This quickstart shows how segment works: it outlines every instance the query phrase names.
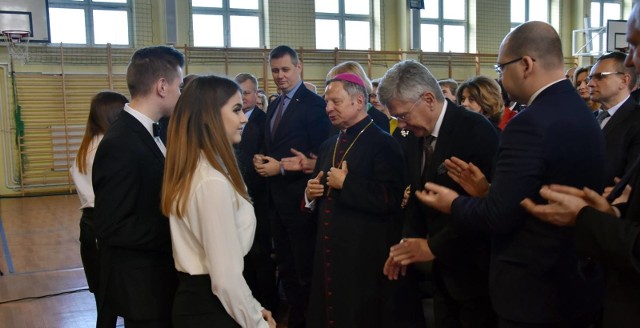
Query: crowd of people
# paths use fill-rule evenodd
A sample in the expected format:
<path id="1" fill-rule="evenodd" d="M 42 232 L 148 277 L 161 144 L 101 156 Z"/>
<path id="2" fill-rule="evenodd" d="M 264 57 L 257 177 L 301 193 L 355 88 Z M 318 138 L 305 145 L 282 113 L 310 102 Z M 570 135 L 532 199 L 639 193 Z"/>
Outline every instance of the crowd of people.
<path id="1" fill-rule="evenodd" d="M 313 84 L 302 81 L 302 63 L 291 46 L 274 47 L 268 59 L 278 94 L 272 99 L 259 89 L 256 76 L 243 72 L 232 79 L 211 75 L 183 75 L 184 55 L 169 46 L 146 47 L 134 52 L 126 73 L 131 100 L 115 92 L 101 92 L 92 99 L 86 131 L 72 173 L 82 205 L 81 252 L 89 287 L 95 295 L 98 312 L 97 327 L 114 327 L 119 315 L 128 327 L 275 327 L 280 320 L 288 327 L 426 327 L 421 298 L 432 297 L 435 327 L 637 327 L 640 320 L 640 197 L 634 191 L 640 187 L 640 106 L 633 96 L 640 67 L 640 7 L 635 5 L 628 23 L 629 52 L 604 54 L 594 65 L 565 72 L 560 37 L 550 24 L 532 21 L 522 24 L 506 35 L 498 50 L 497 79 L 477 75 L 458 85 L 453 79 L 437 80 L 425 65 L 412 60 L 400 61 L 372 82 L 358 62 L 343 62 L 329 70 L 321 97 Z"/>

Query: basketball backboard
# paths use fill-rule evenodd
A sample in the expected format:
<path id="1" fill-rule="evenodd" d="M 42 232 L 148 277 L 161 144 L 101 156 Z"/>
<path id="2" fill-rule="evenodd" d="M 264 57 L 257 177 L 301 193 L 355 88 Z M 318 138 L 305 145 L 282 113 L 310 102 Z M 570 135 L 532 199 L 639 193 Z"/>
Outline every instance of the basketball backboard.
<path id="1" fill-rule="evenodd" d="M 625 52 L 628 47 L 628 44 L 626 40 L 626 20 L 607 20 L 607 33 L 606 31 L 607 38 L 606 48 L 607 52 L 617 51 L 616 50 Z"/>
<path id="2" fill-rule="evenodd" d="M 30 42 L 37 42 L 48 43 L 50 40 L 48 10 L 48 0 L 4 0 L 0 2 L 0 32 L 6 30 L 22 30 L 29 31 Z"/>

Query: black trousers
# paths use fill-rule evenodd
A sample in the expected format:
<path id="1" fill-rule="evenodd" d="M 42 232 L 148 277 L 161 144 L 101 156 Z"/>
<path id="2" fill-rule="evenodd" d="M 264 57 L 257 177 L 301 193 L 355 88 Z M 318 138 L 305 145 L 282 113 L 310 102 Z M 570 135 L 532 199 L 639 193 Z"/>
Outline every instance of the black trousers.
<path id="1" fill-rule="evenodd" d="M 241 327 L 227 312 L 218 298 L 211 290 L 211 281 L 209 275 L 190 275 L 186 273 L 178 272 L 178 289 L 174 301 L 172 313 L 172 319 L 174 327 L 194 328 L 199 327 L 236 328 Z"/>
<path id="2" fill-rule="evenodd" d="M 316 222 L 309 213 L 298 212 L 294 214 L 282 215 L 284 214 L 271 210 L 271 215 L 273 230 L 273 235 L 280 280 L 290 308 L 287 326 L 291 328 L 305 327 L 307 307 L 308 307 L 315 244 L 316 240 Z"/>
<path id="3" fill-rule="evenodd" d="M 80 253 L 83 266 L 89 289 L 90 292 L 94 294 L 97 306 L 98 300 L 100 273 L 100 256 L 96 241 L 96 234 L 93 225 L 93 208 L 83 208 L 80 223 L 80 235 L 79 239 L 80 243 Z M 117 315 L 112 314 L 110 315 L 103 315 L 98 317 L 98 322 L 97 326 L 104 327 L 116 327 Z"/>

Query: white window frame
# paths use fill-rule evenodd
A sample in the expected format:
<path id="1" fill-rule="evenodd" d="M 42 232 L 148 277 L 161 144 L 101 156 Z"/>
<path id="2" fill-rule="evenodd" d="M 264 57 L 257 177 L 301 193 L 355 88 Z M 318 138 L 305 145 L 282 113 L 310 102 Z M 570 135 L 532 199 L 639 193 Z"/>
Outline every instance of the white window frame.
<path id="1" fill-rule="evenodd" d="M 128 38 L 129 42 L 127 45 L 120 44 L 112 46 L 117 47 L 131 47 L 133 44 L 133 31 L 132 27 L 133 25 L 132 0 L 127 0 L 126 3 L 119 3 L 97 2 L 90 0 L 77 1 L 71 0 L 48 0 L 48 8 L 75 9 L 81 9 L 84 11 L 85 21 L 86 41 L 85 45 L 93 47 L 107 46 L 104 44 L 95 44 L 94 32 L 93 10 L 100 10 L 126 11 L 128 23 L 127 29 L 129 34 Z M 50 39 L 54 39 L 52 35 Z"/>
<path id="2" fill-rule="evenodd" d="M 414 22 L 417 22 L 417 26 L 414 26 L 414 33 L 418 33 L 413 40 L 415 49 L 422 49 L 420 32 L 422 24 L 437 25 L 438 27 L 438 52 L 444 52 L 444 26 L 460 26 L 464 27 L 465 32 L 464 49 L 463 53 L 467 53 L 469 50 L 469 28 L 468 24 L 469 20 L 469 1 L 465 0 L 465 9 L 464 20 L 448 19 L 444 19 L 444 0 L 438 0 L 438 18 L 423 18 L 420 14 L 420 10 L 414 9 Z"/>
<path id="3" fill-rule="evenodd" d="M 353 14 L 345 14 L 345 0 L 339 0 L 339 13 L 333 13 L 315 12 L 315 19 L 337 20 L 339 24 L 339 49 L 346 49 L 346 21 L 353 21 L 368 22 L 370 32 L 369 49 L 373 49 L 374 22 L 373 21 L 373 1 L 369 0 L 369 15 Z M 318 38 L 318 31 L 316 31 L 316 38 Z M 314 0 L 318 2 L 323 0 Z"/>
<path id="4" fill-rule="evenodd" d="M 265 42 L 264 33 L 265 27 L 264 29 L 263 1 L 258 1 L 258 9 L 248 9 L 230 8 L 229 0 L 222 0 L 222 8 L 202 7 L 194 7 L 191 0 L 188 1 L 191 9 L 191 22 L 190 26 L 193 36 L 193 15 L 219 15 L 223 17 L 223 28 L 224 48 L 231 48 L 230 16 L 238 16 L 257 17 L 259 20 L 259 31 L 257 31 L 259 38 L 259 44 L 256 48 L 264 47 Z M 250 33 L 250 31 L 246 31 L 246 33 Z M 191 42 L 193 43 L 193 38 Z"/>
<path id="5" fill-rule="evenodd" d="M 532 0 L 524 0 L 525 2 L 524 7 L 525 11 L 524 16 L 524 22 L 511 22 L 511 28 L 512 30 L 519 25 L 530 20 L 530 14 L 529 10 L 530 6 L 529 5 Z M 550 24 L 551 10 L 551 1 L 547 0 L 547 18 L 546 22 Z M 513 8 L 509 9 L 513 11 Z"/>

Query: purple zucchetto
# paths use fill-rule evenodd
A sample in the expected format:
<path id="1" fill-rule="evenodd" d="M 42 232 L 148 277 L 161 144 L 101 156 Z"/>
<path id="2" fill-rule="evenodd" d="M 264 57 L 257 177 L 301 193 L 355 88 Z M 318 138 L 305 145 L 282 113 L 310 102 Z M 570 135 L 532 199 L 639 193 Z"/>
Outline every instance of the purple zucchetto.
<path id="1" fill-rule="evenodd" d="M 366 89 L 364 82 L 359 76 L 351 73 L 342 73 L 337 75 L 331 80 L 347 81 L 358 85 Z"/>

